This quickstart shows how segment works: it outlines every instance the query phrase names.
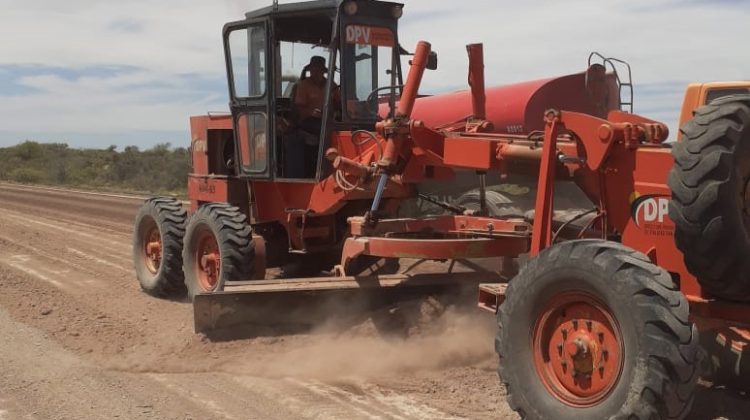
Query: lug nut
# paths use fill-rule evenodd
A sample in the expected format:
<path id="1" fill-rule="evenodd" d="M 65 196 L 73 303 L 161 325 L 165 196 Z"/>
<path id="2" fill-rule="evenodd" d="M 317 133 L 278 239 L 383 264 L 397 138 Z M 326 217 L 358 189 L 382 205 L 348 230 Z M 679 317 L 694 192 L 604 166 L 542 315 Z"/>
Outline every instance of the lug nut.
<path id="1" fill-rule="evenodd" d="M 604 333 L 602 332 L 600 332 L 596 335 L 598 335 L 598 338 L 601 343 L 605 342 L 604 341 Z"/>
<path id="2" fill-rule="evenodd" d="M 587 329 L 590 331 L 592 331 L 593 324 L 591 320 L 587 320 L 586 323 Z"/>
<path id="3" fill-rule="evenodd" d="M 573 322 L 572 323 L 574 330 L 578 330 L 578 321 L 579 320 L 575 319 L 571 321 Z"/>

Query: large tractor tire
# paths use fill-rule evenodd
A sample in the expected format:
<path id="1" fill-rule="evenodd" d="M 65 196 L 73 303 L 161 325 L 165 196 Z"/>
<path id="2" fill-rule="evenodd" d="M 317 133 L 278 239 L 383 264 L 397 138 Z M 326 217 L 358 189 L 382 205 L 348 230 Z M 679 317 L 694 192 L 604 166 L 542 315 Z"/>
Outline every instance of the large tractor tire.
<path id="1" fill-rule="evenodd" d="M 159 297 L 171 297 L 184 293 L 184 278 L 182 268 L 182 250 L 187 214 L 181 203 L 175 199 L 162 197 L 148 199 L 140 209 L 135 218 L 135 227 L 133 237 L 133 255 L 136 274 L 141 287 L 146 293 Z"/>
<path id="2" fill-rule="evenodd" d="M 576 240 L 554 245 L 533 258 L 510 283 L 498 314 L 499 329 L 495 343 L 499 359 L 499 374 L 507 389 L 509 405 L 525 419 L 649 419 L 683 419 L 691 409 L 695 385 L 700 372 L 700 355 L 697 329 L 688 319 L 688 303 L 666 271 L 652 264 L 646 256 L 615 242 L 596 240 Z"/>
<path id="3" fill-rule="evenodd" d="M 669 185 L 672 191 L 669 214 L 675 225 L 675 239 L 677 247 L 681 250 L 687 267 L 698 279 L 703 288 L 712 295 L 731 300 L 750 301 L 750 202 L 750 95 L 723 97 L 695 111 L 694 118 L 681 129 L 683 135 L 682 140 L 673 147 L 675 164 L 669 176 Z"/>
<path id="4" fill-rule="evenodd" d="M 195 295 L 202 293 L 209 293 L 223 290 L 225 283 L 229 281 L 252 280 L 255 275 L 255 251 L 251 228 L 247 222 L 247 217 L 236 207 L 223 203 L 212 203 L 201 206 L 190 219 L 185 237 L 183 255 L 183 268 L 188 295 L 192 300 Z"/>

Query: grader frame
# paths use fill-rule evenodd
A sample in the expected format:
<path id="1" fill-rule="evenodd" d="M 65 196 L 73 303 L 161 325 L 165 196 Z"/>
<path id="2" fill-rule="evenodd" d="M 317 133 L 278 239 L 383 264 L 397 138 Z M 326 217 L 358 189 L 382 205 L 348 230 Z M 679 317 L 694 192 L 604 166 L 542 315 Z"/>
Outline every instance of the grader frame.
<path id="1" fill-rule="evenodd" d="M 418 42 L 406 82 L 400 85 L 400 67 L 391 66 L 389 96 L 379 102 L 381 119 L 347 125 L 332 119 L 333 65 L 329 71 L 324 128 L 316 178 L 303 182 L 231 173 L 211 172 L 222 163 L 216 156 L 236 156 L 236 166 L 255 156 L 249 145 L 254 139 L 248 112 L 255 104 L 235 98 L 229 61 L 232 116 L 205 116 L 192 118 L 194 172 L 188 181 L 192 214 L 216 202 L 234 205 L 216 209 L 232 216 L 236 231 L 244 230 L 244 249 L 251 249 L 254 265 L 245 278 L 231 278 L 212 283 L 211 289 L 194 294 L 196 331 L 237 326 L 248 315 L 255 322 L 273 322 L 293 313 L 296 304 L 335 294 L 348 300 L 377 295 L 376 300 L 417 295 L 432 291 L 453 292 L 455 284 L 486 281 L 479 286 L 479 307 L 499 314 L 498 353 L 514 348 L 503 334 L 503 320 L 515 307 L 502 309 L 508 290 L 498 273 L 358 275 L 357 264 L 363 258 L 455 260 L 489 257 L 553 258 L 556 249 L 618 259 L 640 277 L 623 286 L 634 288 L 636 297 L 649 298 L 647 320 L 629 333 L 660 322 L 663 328 L 656 340 L 667 342 L 683 356 L 649 354 L 642 341 L 626 342 L 630 320 L 616 318 L 607 300 L 594 291 L 612 279 L 599 279 L 599 286 L 578 286 L 563 278 L 558 296 L 553 281 L 546 292 L 554 297 L 541 301 L 537 321 L 529 323 L 536 351 L 533 365 L 560 413 L 582 413 L 593 418 L 632 407 L 607 408 L 608 401 L 617 399 L 620 377 L 637 378 L 629 373 L 636 348 L 641 359 L 661 360 L 661 373 L 669 382 L 657 401 L 646 404 L 664 418 L 682 418 L 690 407 L 690 391 L 697 377 L 699 359 L 691 321 L 703 331 L 718 332 L 733 351 L 741 354 L 750 340 L 750 305 L 709 295 L 689 269 L 675 241 L 675 226 L 668 213 L 672 191 L 666 183 L 674 164 L 666 125 L 619 109 L 619 86 L 602 65 L 592 65 L 581 78 L 588 99 L 523 117 L 522 121 L 540 121 L 543 130 L 526 132 L 515 124 L 496 128 L 497 112 L 490 118 L 489 106 L 499 106 L 496 96 L 488 105 L 481 43 L 468 45 L 471 116 L 436 125 L 424 123 L 430 108 L 419 110 L 418 93 L 424 72 L 436 63 L 429 42 Z M 427 180 L 449 180 L 454 169 L 476 171 L 480 190 L 478 210 L 467 210 L 442 202 L 451 215 L 410 218 L 392 217 L 401 202 L 416 195 L 415 186 Z M 369 24 L 356 10 L 377 11 L 377 22 L 395 31 L 377 41 L 399 51 L 394 18 L 401 17 L 399 4 L 360 0 L 348 0 L 323 9 L 335 16 L 330 61 L 335 62 L 337 48 L 369 42 L 357 36 L 342 39 L 348 29 Z M 494 170 L 502 175 L 521 173 L 539 177 L 533 215 L 497 217 L 488 213 L 485 177 Z M 263 280 L 266 268 L 291 255 L 312 255 L 332 250 L 340 253 L 333 277 Z M 554 219 L 556 182 L 574 181 L 594 206 L 563 224 Z M 184 272 L 205 270 L 216 278 L 226 263 L 224 249 L 190 249 L 186 241 Z M 540 85 L 531 84 L 513 92 L 527 96 L 523 105 L 531 104 Z M 693 85 L 685 102 L 705 99 L 706 92 Z M 246 20 L 273 28 L 273 20 L 262 20 L 257 12 Z M 509 284 L 529 284 L 530 267 Z M 745 90 L 749 84 L 730 83 L 720 87 Z M 279 311 L 286 313 L 269 320 L 266 310 Z M 246 25 L 242 22 L 228 25 L 224 33 Z M 572 96 L 560 81 L 561 98 Z M 250 312 L 233 309 L 242 300 Z M 274 133 L 273 118 L 263 128 Z M 228 155 L 217 144 L 234 147 Z M 659 318 L 661 312 L 671 314 L 671 321 Z M 690 307 L 690 323 L 686 318 L 687 303 Z M 523 411 L 528 403 L 514 403 Z M 264 134 L 268 146 L 273 136 Z M 561 340 L 556 351 L 552 340 Z M 585 219 L 583 227 L 572 224 Z"/>

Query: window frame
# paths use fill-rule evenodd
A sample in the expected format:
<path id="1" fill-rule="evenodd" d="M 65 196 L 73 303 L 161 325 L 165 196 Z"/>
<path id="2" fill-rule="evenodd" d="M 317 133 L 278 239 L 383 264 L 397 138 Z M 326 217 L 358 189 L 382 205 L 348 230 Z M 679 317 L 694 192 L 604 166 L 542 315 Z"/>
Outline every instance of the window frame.
<path id="1" fill-rule="evenodd" d="M 227 70 L 227 77 L 230 96 L 231 100 L 243 100 L 261 99 L 265 98 L 268 93 L 269 85 L 269 61 L 268 26 L 264 21 L 248 22 L 242 22 L 246 25 L 235 25 L 225 30 L 224 37 L 224 47 Z M 237 94 L 234 70 L 234 64 L 230 40 L 232 33 L 247 30 L 247 41 L 246 46 L 248 51 L 247 60 L 247 83 L 248 93 L 252 93 L 252 81 L 254 80 L 249 77 L 253 74 L 251 66 L 252 50 L 252 30 L 262 28 L 264 41 L 264 55 L 263 60 L 264 84 L 262 93 L 257 95 L 241 96 Z M 227 24 L 228 27 L 232 24 Z"/>
<path id="2" fill-rule="evenodd" d="M 275 77 L 272 72 L 274 61 L 271 53 L 273 44 L 272 35 L 272 28 L 269 19 L 254 19 L 228 23 L 224 26 L 223 37 L 228 86 L 230 98 L 229 104 L 233 121 L 235 156 L 236 160 L 235 169 L 237 176 L 263 180 L 273 179 L 275 167 L 274 157 L 275 153 L 274 146 L 270 139 L 276 134 L 273 130 L 274 119 L 273 115 L 269 110 L 273 109 L 272 99 L 275 95 L 269 93 L 274 87 Z M 229 37 L 233 32 L 247 30 L 248 46 L 248 72 L 250 72 L 251 58 L 253 53 L 251 41 L 253 28 L 262 28 L 264 39 L 262 43 L 264 53 L 262 57 L 264 73 L 262 95 L 244 97 L 235 95 L 234 69 L 229 41 Z M 265 118 L 265 133 L 266 163 L 263 168 L 257 169 L 250 168 L 246 165 L 253 161 L 252 154 L 250 162 L 243 162 L 243 146 L 250 148 L 251 144 L 249 121 L 253 119 L 253 114 L 263 114 Z M 248 120 L 248 126 L 243 128 L 240 124 L 244 117 Z M 247 136 L 248 145 L 241 145 L 243 136 Z M 252 88 L 251 80 L 248 74 L 248 91 Z"/>

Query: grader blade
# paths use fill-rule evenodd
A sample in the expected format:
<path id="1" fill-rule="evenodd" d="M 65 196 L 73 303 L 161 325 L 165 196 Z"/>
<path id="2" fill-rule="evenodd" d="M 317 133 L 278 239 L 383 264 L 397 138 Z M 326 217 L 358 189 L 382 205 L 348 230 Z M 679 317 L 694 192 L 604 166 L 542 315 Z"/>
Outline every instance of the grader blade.
<path id="1" fill-rule="evenodd" d="M 208 336 L 234 338 L 267 335 L 305 330 L 328 321 L 346 321 L 366 317 L 368 311 L 398 302 L 429 296 L 475 297 L 479 282 L 501 282 L 499 275 L 489 272 L 467 272 L 454 274 L 438 273 L 401 274 L 360 277 L 333 277 L 236 282 L 226 285 L 223 292 L 196 295 L 193 302 L 195 331 Z"/>

